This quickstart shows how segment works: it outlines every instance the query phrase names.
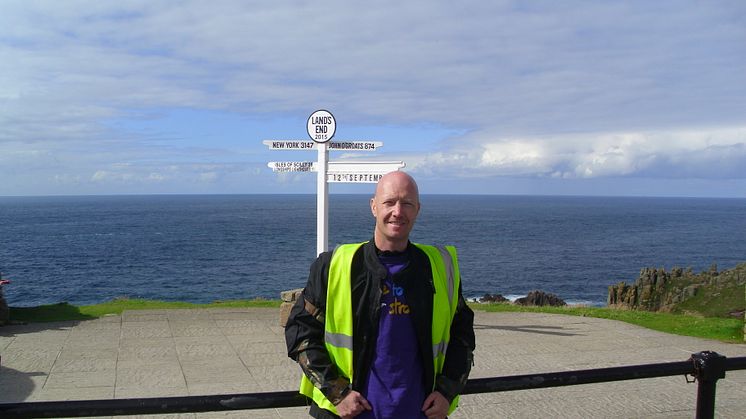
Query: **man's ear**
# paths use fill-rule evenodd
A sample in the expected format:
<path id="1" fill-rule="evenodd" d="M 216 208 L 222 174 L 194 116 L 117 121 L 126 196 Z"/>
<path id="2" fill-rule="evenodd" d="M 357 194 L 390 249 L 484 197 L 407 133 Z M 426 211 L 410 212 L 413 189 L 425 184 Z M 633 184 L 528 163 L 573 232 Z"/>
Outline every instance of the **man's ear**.
<path id="1" fill-rule="evenodd" d="M 370 202 L 371 212 L 374 217 L 376 217 L 376 214 L 377 210 L 375 202 L 375 198 L 371 198 Z"/>

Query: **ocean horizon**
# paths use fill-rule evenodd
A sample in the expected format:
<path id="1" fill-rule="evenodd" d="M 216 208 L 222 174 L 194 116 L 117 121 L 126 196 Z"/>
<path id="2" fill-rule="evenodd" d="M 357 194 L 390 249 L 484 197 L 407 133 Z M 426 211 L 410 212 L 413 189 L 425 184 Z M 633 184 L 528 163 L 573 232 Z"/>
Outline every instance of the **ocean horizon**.
<path id="1" fill-rule="evenodd" d="M 316 251 L 316 198 L 315 194 L 199 195 L 172 194 L 166 195 L 103 195 L 0 197 L 0 271 L 13 282 L 4 287 L 5 298 L 12 307 L 58 303 L 93 304 L 121 297 L 204 302 L 234 299 L 277 298 L 282 290 L 303 287 Z M 536 289 L 552 293 L 572 304 L 605 305 L 608 286 L 621 281 L 633 283 L 642 268 L 690 267 L 698 273 L 716 264 L 719 270 L 729 269 L 746 260 L 746 198 L 702 198 L 505 195 L 421 195 L 422 209 L 410 239 L 416 242 L 457 246 L 465 298 L 477 298 L 487 293 L 516 298 Z M 369 240 L 375 223 L 369 208 L 370 194 L 331 194 L 329 200 L 329 245 Z"/>

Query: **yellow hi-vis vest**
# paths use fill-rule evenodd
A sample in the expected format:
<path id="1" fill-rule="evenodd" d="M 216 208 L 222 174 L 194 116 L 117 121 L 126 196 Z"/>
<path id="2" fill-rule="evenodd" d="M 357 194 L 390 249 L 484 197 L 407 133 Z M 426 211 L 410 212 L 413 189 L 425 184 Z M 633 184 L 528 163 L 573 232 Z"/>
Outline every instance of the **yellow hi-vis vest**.
<path id="1" fill-rule="evenodd" d="M 353 315 L 350 280 L 352 260 L 355 253 L 365 243 L 344 244 L 335 249 L 330 263 L 327 293 L 327 304 L 325 316 L 325 346 L 333 363 L 337 366 L 338 373 L 352 381 L 353 369 Z M 435 291 L 433 296 L 432 345 L 435 376 L 442 373 L 447 349 L 450 338 L 450 327 L 457 308 L 460 279 L 456 250 L 453 246 L 438 247 L 419 244 L 414 245 L 426 253 L 430 261 Z M 313 400 L 320 407 L 337 414 L 336 408 L 304 374 L 301 379 L 300 392 Z M 457 395 L 449 407 L 449 414 L 455 410 L 459 399 Z"/>

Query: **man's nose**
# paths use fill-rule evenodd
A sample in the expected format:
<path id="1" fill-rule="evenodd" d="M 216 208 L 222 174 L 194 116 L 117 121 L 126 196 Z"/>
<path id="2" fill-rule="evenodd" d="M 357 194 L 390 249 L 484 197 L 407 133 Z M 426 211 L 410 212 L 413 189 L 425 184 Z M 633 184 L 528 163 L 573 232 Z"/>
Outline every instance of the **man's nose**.
<path id="1" fill-rule="evenodd" d="M 402 207 L 401 203 L 397 202 L 393 205 L 392 210 L 392 214 L 398 216 L 401 212 Z"/>

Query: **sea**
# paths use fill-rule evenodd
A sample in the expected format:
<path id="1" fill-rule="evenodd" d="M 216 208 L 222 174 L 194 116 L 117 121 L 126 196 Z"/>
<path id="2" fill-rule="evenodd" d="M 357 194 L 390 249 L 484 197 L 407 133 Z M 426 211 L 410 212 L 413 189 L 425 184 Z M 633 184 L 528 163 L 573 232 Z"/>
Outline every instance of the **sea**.
<path id="1" fill-rule="evenodd" d="M 237 299 L 278 298 L 283 290 L 303 287 L 316 253 L 316 195 L 147 195 L 121 196 L 0 197 L 0 272 L 12 282 L 2 287 L 10 306 L 19 307 L 66 302 L 80 306 L 126 297 L 202 303 Z M 608 286 L 623 281 L 633 284 L 642 268 L 692 268 L 696 273 L 716 267 L 723 271 L 746 261 L 746 199 L 472 195 L 422 195 L 422 208 L 410 239 L 416 242 L 457 246 L 464 294 L 474 300 L 486 294 L 499 294 L 514 299 L 536 289 L 555 294 L 570 304 L 606 305 Z M 371 239 L 374 224 L 369 205 L 370 196 L 334 194 L 329 197 L 329 246 Z"/>

